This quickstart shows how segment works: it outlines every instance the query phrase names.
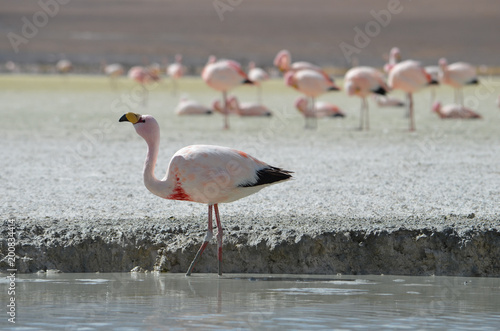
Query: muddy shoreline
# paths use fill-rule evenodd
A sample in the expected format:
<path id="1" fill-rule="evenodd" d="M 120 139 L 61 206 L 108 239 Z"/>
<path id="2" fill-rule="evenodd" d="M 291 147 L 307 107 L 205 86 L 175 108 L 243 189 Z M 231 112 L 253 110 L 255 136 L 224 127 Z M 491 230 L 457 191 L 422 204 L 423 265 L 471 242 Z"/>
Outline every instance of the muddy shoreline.
<path id="1" fill-rule="evenodd" d="M 433 275 L 500 277 L 500 231 L 495 226 L 499 220 L 476 219 L 477 226 L 467 226 L 473 215 L 461 216 L 448 216 L 435 219 L 394 219 L 387 222 L 386 227 L 369 220 L 352 219 L 332 222 L 343 224 L 324 231 L 299 231 L 292 226 L 260 225 L 241 226 L 230 220 L 225 227 L 223 270 L 228 273 L 352 274 Z M 119 221 L 107 220 L 103 221 L 37 220 L 15 220 L 18 241 L 16 248 L 17 268 L 19 273 L 31 273 L 55 269 L 65 272 L 127 272 L 136 267 L 149 271 L 182 273 L 186 271 L 200 244 L 204 235 L 200 220 L 171 219 L 167 221 L 158 219 Z M 216 244 L 214 239 L 195 268 L 195 272 L 216 272 Z M 363 227 L 349 229 L 344 227 L 346 222 L 371 225 Z M 4 258 L 0 265 L 1 272 L 9 269 Z M 276 224 L 294 224 L 291 220 L 281 219 Z M 6 251 L 6 241 L 2 241 L 2 251 Z M 7 238 L 5 229 L 1 237 Z M 3 229 L 7 227 L 5 220 Z"/>

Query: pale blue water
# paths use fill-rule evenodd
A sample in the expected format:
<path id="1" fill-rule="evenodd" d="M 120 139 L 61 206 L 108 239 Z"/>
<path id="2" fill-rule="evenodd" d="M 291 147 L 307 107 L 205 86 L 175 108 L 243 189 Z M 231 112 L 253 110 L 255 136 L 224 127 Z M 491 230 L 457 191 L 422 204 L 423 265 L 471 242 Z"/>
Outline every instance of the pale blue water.
<path id="1" fill-rule="evenodd" d="M 500 330 L 500 278 L 365 276 L 250 275 L 238 275 L 226 274 L 221 278 L 211 274 L 195 274 L 188 278 L 181 274 L 80 274 L 18 275 L 16 282 L 16 325 L 9 323 L 5 309 L 0 321 L 1 329 L 32 330 L 205 330 L 209 329 L 258 330 L 352 330 L 397 329 Z M 7 279 L 3 276 L 0 296 L 3 308 L 9 299 Z"/>

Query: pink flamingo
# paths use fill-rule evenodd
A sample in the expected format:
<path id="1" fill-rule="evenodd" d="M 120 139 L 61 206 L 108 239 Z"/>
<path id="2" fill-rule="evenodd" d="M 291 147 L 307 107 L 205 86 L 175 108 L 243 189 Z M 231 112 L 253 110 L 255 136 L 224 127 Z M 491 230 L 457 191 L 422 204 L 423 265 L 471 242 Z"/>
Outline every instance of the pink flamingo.
<path id="1" fill-rule="evenodd" d="M 401 54 L 399 48 L 395 47 L 393 47 L 390 51 L 389 57 L 389 61 L 384 66 L 384 71 L 388 74 L 394 66 L 396 64 L 401 61 Z"/>
<path id="2" fill-rule="evenodd" d="M 315 98 L 327 92 L 341 90 L 326 74 L 315 70 L 307 69 L 303 69 L 295 71 L 292 70 L 287 72 L 284 77 L 285 83 L 288 86 L 292 87 L 305 95 L 311 99 L 311 114 L 315 114 Z M 317 124 L 315 120 L 311 128 L 316 128 Z M 310 128 L 309 127 L 306 122 L 306 128 Z"/>
<path id="3" fill-rule="evenodd" d="M 401 107 L 405 106 L 405 102 L 397 98 L 386 95 L 373 95 L 373 97 L 379 107 Z"/>
<path id="4" fill-rule="evenodd" d="M 212 110 L 205 106 L 193 100 L 189 100 L 189 99 L 183 97 L 180 101 L 175 110 L 175 113 L 180 116 L 185 115 L 208 115 L 212 114 Z"/>
<path id="5" fill-rule="evenodd" d="M 384 95 L 389 91 L 389 88 L 385 82 L 382 73 L 375 69 L 370 67 L 356 67 L 351 69 L 345 74 L 344 83 L 345 89 L 349 96 L 357 96 L 361 98 L 362 102 L 360 114 L 360 125 L 359 129 L 363 130 L 364 128 L 369 129 L 369 123 L 368 104 L 366 99 L 368 95 L 372 94 L 372 93 Z"/>
<path id="6" fill-rule="evenodd" d="M 229 128 L 228 118 L 227 91 L 242 84 L 253 84 L 252 82 L 242 70 L 240 64 L 235 61 L 229 60 L 222 60 L 216 61 L 216 57 L 211 56 L 208 62 L 202 72 L 202 78 L 208 86 L 218 91 L 222 92 L 222 97 L 224 104 L 224 130 Z"/>
<path id="7" fill-rule="evenodd" d="M 261 86 L 262 82 L 269 80 L 269 76 L 268 73 L 261 68 L 255 66 L 255 64 L 252 60 L 249 64 L 249 69 L 248 76 L 251 81 L 256 85 L 257 89 L 257 100 L 260 105 L 262 102 L 262 88 Z"/>
<path id="8" fill-rule="evenodd" d="M 304 61 L 300 61 L 292 63 L 291 60 L 291 53 L 285 49 L 278 52 L 273 61 L 273 63 L 280 71 L 285 73 L 288 71 L 296 71 L 304 69 L 308 69 L 317 71 L 322 72 L 322 68 L 316 65 Z"/>
<path id="9" fill-rule="evenodd" d="M 418 62 L 411 60 L 406 60 L 395 65 L 391 70 L 389 74 L 388 81 L 390 88 L 404 91 L 407 95 L 408 103 L 407 102 L 409 117 L 409 130 L 414 132 L 415 128 L 413 100 L 413 93 L 426 86 L 433 83 L 431 77 Z"/>
<path id="10" fill-rule="evenodd" d="M 463 96 L 462 89 L 464 85 L 469 85 L 478 84 L 478 80 L 476 70 L 473 66 L 467 63 L 463 62 L 458 62 L 448 65 L 446 58 L 441 58 L 439 61 L 439 80 L 442 84 L 446 84 L 452 86 L 455 90 L 455 102 L 463 106 Z"/>
<path id="11" fill-rule="evenodd" d="M 66 59 L 61 59 L 63 60 L 59 60 L 56 64 L 56 68 L 58 72 L 62 74 L 66 74 L 73 70 L 73 67 L 72 62 Z"/>
<path id="12" fill-rule="evenodd" d="M 441 119 L 478 119 L 483 117 L 469 108 L 456 104 L 450 104 L 442 106 L 440 102 L 435 102 L 433 106 L 432 111 L 438 114 Z"/>
<path id="13" fill-rule="evenodd" d="M 178 54 L 175 57 L 175 63 L 168 65 L 166 72 L 168 76 L 171 76 L 173 88 L 172 92 L 175 96 L 176 95 L 178 87 L 177 80 L 181 78 L 185 74 L 186 70 L 186 68 L 182 63 L 182 55 Z"/>
<path id="14" fill-rule="evenodd" d="M 232 202 L 255 193 L 267 186 L 290 179 L 292 172 L 271 166 L 243 152 L 226 147 L 205 145 L 194 145 L 185 147 L 176 152 L 171 160 L 165 177 L 160 180 L 155 177 L 154 172 L 159 149 L 160 131 L 158 123 L 152 116 L 128 113 L 119 118 L 120 123 L 127 121 L 132 123 L 137 133 L 146 141 L 148 149 L 143 172 L 144 184 L 149 191 L 162 198 L 176 200 L 189 201 L 208 204 L 208 229 L 203 243 L 189 267 L 186 276 L 190 275 L 194 266 L 213 236 L 212 215 L 212 209 L 214 210 L 218 231 L 217 235 L 218 253 L 218 274 L 222 276 L 222 248 L 223 232 L 219 215 L 218 204 Z"/>
<path id="15" fill-rule="evenodd" d="M 229 107 L 235 110 L 236 113 L 241 116 L 272 116 L 272 112 L 265 106 L 261 104 L 255 103 L 240 103 L 236 97 L 234 95 L 228 99 Z"/>
<path id="16" fill-rule="evenodd" d="M 106 76 L 108 76 L 110 80 L 110 83 L 112 88 L 116 88 L 117 83 L 116 81 L 118 77 L 122 76 L 125 72 L 125 71 L 122 65 L 118 63 L 115 63 L 107 65 L 104 61 L 102 64 L 102 70 Z"/>
<path id="17" fill-rule="evenodd" d="M 238 115 L 237 110 L 229 104 L 229 100 L 228 98 L 227 109 L 225 109 L 223 104 L 221 104 L 221 100 L 217 99 L 213 101 L 212 105 L 212 109 L 217 112 L 223 115 L 227 114 L 230 115 Z"/>
<path id="18" fill-rule="evenodd" d="M 345 117 L 345 115 L 339 108 L 339 107 L 330 103 L 321 101 L 316 101 L 315 108 L 315 113 L 311 113 L 311 109 L 308 104 L 309 100 L 305 97 L 299 97 L 295 102 L 295 106 L 299 112 L 303 114 L 306 122 L 306 127 L 309 127 L 308 123 L 309 119 L 313 118 L 334 117 Z"/>
<path id="19" fill-rule="evenodd" d="M 135 67 L 130 68 L 128 72 L 128 77 L 140 84 L 143 90 L 143 96 L 142 100 L 143 106 L 147 106 L 148 97 L 149 93 L 148 89 L 146 85 L 151 83 L 156 82 L 160 79 L 155 70 L 153 70 L 147 67 L 137 66 L 133 66 Z"/>

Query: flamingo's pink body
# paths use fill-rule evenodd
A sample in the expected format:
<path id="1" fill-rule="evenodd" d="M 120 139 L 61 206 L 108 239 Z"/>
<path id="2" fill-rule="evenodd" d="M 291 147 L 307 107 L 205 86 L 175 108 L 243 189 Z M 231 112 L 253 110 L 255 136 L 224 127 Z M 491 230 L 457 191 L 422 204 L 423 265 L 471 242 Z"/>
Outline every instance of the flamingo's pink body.
<path id="1" fill-rule="evenodd" d="M 369 125 L 368 104 L 366 98 L 369 95 L 373 93 L 385 95 L 389 90 L 389 88 L 385 82 L 382 73 L 371 67 L 366 67 L 356 67 L 351 69 L 345 74 L 344 83 L 344 87 L 349 96 L 357 96 L 362 99 L 362 103 L 360 115 L 360 130 L 369 129 Z"/>
<path id="2" fill-rule="evenodd" d="M 229 128 L 228 120 L 227 116 L 228 112 L 227 107 L 227 91 L 245 83 L 252 83 L 241 68 L 240 64 L 235 61 L 229 60 L 222 60 L 216 61 L 215 57 L 211 56 L 208 62 L 202 72 L 202 78 L 208 86 L 218 91 L 222 92 L 224 105 L 224 110 L 223 114 L 225 114 L 224 128 Z"/>
<path id="3" fill-rule="evenodd" d="M 406 92 L 408 100 L 409 118 L 410 125 L 409 126 L 410 132 L 415 130 L 414 118 L 413 101 L 412 94 L 415 92 L 428 85 L 432 82 L 432 78 L 417 61 L 410 60 L 406 60 L 395 65 L 389 73 L 388 83 L 391 89 L 398 89 Z"/>
<path id="4" fill-rule="evenodd" d="M 321 101 L 316 101 L 315 108 L 315 113 L 311 113 L 311 108 L 309 107 L 307 98 L 303 97 L 299 97 L 295 102 L 295 106 L 306 118 L 311 117 L 315 117 L 319 118 L 326 117 L 345 117 L 345 114 L 341 111 L 339 107 L 333 104 L 327 102 Z"/>
<path id="5" fill-rule="evenodd" d="M 269 79 L 269 76 L 267 72 L 261 68 L 257 67 L 256 66 L 254 62 L 253 61 L 249 63 L 249 67 L 248 78 L 255 84 L 259 84 Z"/>
<path id="6" fill-rule="evenodd" d="M 186 70 L 185 66 L 183 66 L 182 61 L 182 55 L 178 54 L 175 57 L 175 63 L 168 65 L 167 70 L 167 75 L 175 79 L 181 78 L 184 74 Z"/>
<path id="7" fill-rule="evenodd" d="M 212 110 L 205 106 L 193 100 L 190 100 L 185 98 L 181 98 L 181 99 L 174 112 L 178 115 L 203 115 L 212 114 Z"/>
<path id="8" fill-rule="evenodd" d="M 339 90 L 339 86 L 338 88 L 333 81 L 321 73 L 315 70 L 307 69 L 295 71 L 288 71 L 285 75 L 285 82 L 287 86 L 294 88 L 305 95 L 309 97 L 315 98 L 327 92 L 331 91 L 335 91 Z"/>
<path id="9" fill-rule="evenodd" d="M 229 107 L 235 111 L 238 115 L 243 116 L 272 116 L 272 112 L 265 106 L 261 104 L 255 103 L 243 102 L 245 103 L 240 103 L 237 98 L 233 96 L 233 97 L 229 98 L 228 103 L 229 101 Z"/>
<path id="10" fill-rule="evenodd" d="M 194 145 L 183 148 L 174 154 L 171 160 L 165 177 L 160 180 L 155 177 L 154 172 L 159 149 L 160 135 L 159 125 L 152 116 L 127 113 L 120 118 L 120 122 L 127 121 L 133 123 L 137 133 L 145 140 L 148 146 L 148 150 L 143 171 L 144 183 L 147 189 L 154 194 L 165 199 L 189 201 L 203 203 L 209 206 L 208 230 L 203 244 L 188 270 L 187 275 L 190 275 L 194 265 L 212 237 L 212 208 L 214 208 L 218 227 L 217 241 L 218 245 L 219 275 L 222 274 L 221 266 L 222 256 L 222 231 L 218 211 L 218 204 L 234 201 L 255 193 L 265 187 L 291 178 L 291 172 L 271 166 L 241 151 L 225 147 L 205 145 Z"/>
<path id="11" fill-rule="evenodd" d="M 128 72 L 128 77 L 141 84 L 145 84 L 150 83 L 156 81 L 160 80 L 159 79 L 158 75 L 153 71 L 148 68 L 140 66 L 135 66 L 131 68 L 130 68 Z"/>
<path id="12" fill-rule="evenodd" d="M 450 104 L 442 106 L 440 102 L 435 102 L 432 109 L 434 113 L 435 111 L 441 119 L 476 119 L 483 117 L 477 113 L 469 108 L 456 104 Z"/>

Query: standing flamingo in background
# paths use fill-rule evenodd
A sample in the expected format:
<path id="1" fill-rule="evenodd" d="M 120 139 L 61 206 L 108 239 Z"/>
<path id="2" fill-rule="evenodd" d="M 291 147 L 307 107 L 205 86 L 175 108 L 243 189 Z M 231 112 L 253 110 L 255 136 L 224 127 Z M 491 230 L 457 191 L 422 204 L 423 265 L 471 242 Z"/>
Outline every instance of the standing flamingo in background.
<path id="1" fill-rule="evenodd" d="M 135 67 L 130 68 L 128 72 L 128 77 L 132 79 L 141 85 L 142 89 L 142 103 L 145 108 L 148 102 L 149 92 L 148 88 L 145 86 L 148 84 L 159 81 L 160 78 L 157 74 L 155 69 L 151 69 L 147 67 L 137 66 L 133 66 Z"/>
<path id="2" fill-rule="evenodd" d="M 160 180 L 155 177 L 154 172 L 159 149 L 160 131 L 158 123 L 152 116 L 128 113 L 119 118 L 120 122 L 132 122 L 137 133 L 147 142 L 148 149 L 143 172 L 144 184 L 149 191 L 162 198 L 176 200 L 189 201 L 208 204 L 208 229 L 203 243 L 189 267 L 186 276 L 191 275 L 194 266 L 213 236 L 212 215 L 212 209 L 214 210 L 218 232 L 217 236 L 218 252 L 218 275 L 222 276 L 222 248 L 223 232 L 219 215 L 218 204 L 232 202 L 255 193 L 267 186 L 290 179 L 292 172 L 271 166 L 243 152 L 226 147 L 205 145 L 194 145 L 185 147 L 175 153 L 171 160 L 165 177 Z"/>
<path id="3" fill-rule="evenodd" d="M 413 104 L 413 93 L 428 85 L 433 83 L 431 76 L 426 72 L 419 62 L 411 60 L 406 60 L 395 65 L 390 71 L 388 81 L 390 88 L 402 90 L 407 94 L 409 119 L 409 131 L 415 131 L 414 109 Z"/>
<path id="4" fill-rule="evenodd" d="M 115 63 L 107 65 L 104 61 L 101 65 L 102 70 L 106 76 L 108 76 L 110 80 L 110 84 L 112 88 L 116 88 L 116 81 L 118 77 L 122 76 L 125 72 L 125 71 L 122 65 L 118 63 Z"/>
<path id="5" fill-rule="evenodd" d="M 224 129 L 229 129 L 228 114 L 227 91 L 242 84 L 253 84 L 252 82 L 243 71 L 239 63 L 231 60 L 219 60 L 218 62 L 214 56 L 210 56 L 208 62 L 202 72 L 202 78 L 208 86 L 218 91 L 222 92 L 222 98 L 224 105 L 223 107 L 224 111 Z"/>
<path id="6" fill-rule="evenodd" d="M 261 86 L 262 82 L 269 80 L 269 76 L 268 73 L 261 68 L 255 66 L 255 62 L 251 61 L 248 67 L 249 67 L 248 78 L 256 85 L 257 89 L 257 101 L 260 105 L 262 102 L 262 88 Z"/>
<path id="7" fill-rule="evenodd" d="M 315 115 L 315 98 L 327 92 L 340 90 L 340 88 L 326 75 L 315 70 L 307 69 L 301 69 L 303 70 L 289 71 L 285 74 L 284 80 L 286 85 L 292 87 L 305 95 L 311 99 L 311 106 L 310 113 Z M 315 120 L 313 126 L 309 127 L 306 122 L 306 128 L 316 128 L 317 124 Z"/>
<path id="8" fill-rule="evenodd" d="M 175 110 L 176 115 L 182 116 L 183 115 L 209 115 L 213 113 L 212 110 L 205 106 L 193 100 L 190 100 L 184 97 L 183 96 L 180 100 L 180 101 Z"/>
<path id="9" fill-rule="evenodd" d="M 238 99 L 234 95 L 228 99 L 229 108 L 234 109 L 234 112 L 241 116 L 272 116 L 272 112 L 265 106 L 261 104 L 255 103 L 247 103 L 249 102 L 240 103 Z"/>
<path id="10" fill-rule="evenodd" d="M 166 72 L 168 76 L 170 76 L 172 80 L 173 89 L 172 91 L 173 95 L 176 95 L 178 87 L 177 80 L 181 78 L 185 74 L 186 70 L 186 68 L 182 63 L 182 55 L 178 54 L 175 57 L 175 63 L 168 65 Z"/>
<path id="11" fill-rule="evenodd" d="M 367 96 L 373 93 L 377 94 L 384 95 L 389 91 L 389 88 L 385 82 L 382 73 L 375 69 L 370 67 L 356 67 L 351 69 L 345 74 L 344 83 L 344 87 L 349 96 L 357 96 L 361 98 L 362 102 L 360 113 L 360 130 L 364 129 L 369 130 L 369 120 Z"/>
<path id="12" fill-rule="evenodd" d="M 460 105 L 454 104 L 450 104 L 442 106 L 440 102 L 435 102 L 432 108 L 432 111 L 438 114 L 441 119 L 479 119 L 483 117 L 477 113 L 469 108 Z"/>
<path id="13" fill-rule="evenodd" d="M 452 86 L 455 90 L 455 102 L 463 106 L 463 94 L 462 89 L 464 85 L 469 85 L 478 84 L 478 80 L 476 70 L 473 66 L 467 63 L 463 62 L 458 62 L 448 65 L 446 58 L 441 58 L 439 61 L 439 79 L 440 83 L 445 84 Z"/>
<path id="14" fill-rule="evenodd" d="M 390 51 L 388 63 L 387 62 L 384 66 L 384 71 L 388 74 L 394 66 L 396 64 L 401 61 L 401 54 L 399 48 L 395 47 L 393 47 Z"/>

